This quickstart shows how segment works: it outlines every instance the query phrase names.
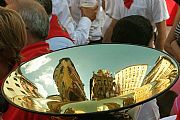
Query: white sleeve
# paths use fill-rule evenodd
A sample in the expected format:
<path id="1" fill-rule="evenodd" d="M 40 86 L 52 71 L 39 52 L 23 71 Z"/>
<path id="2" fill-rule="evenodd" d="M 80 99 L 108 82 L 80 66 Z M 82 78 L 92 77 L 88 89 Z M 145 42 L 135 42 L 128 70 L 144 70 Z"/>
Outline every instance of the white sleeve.
<path id="1" fill-rule="evenodd" d="M 159 107 L 158 107 L 156 102 L 158 101 L 155 99 L 152 100 L 148 102 L 143 104 L 140 109 L 137 117 L 137 120 L 159 120 L 160 116 L 159 111 Z"/>
<path id="2" fill-rule="evenodd" d="M 62 25 L 63 23 L 63 25 L 66 24 L 67 24 L 67 19 L 72 15 L 68 14 L 69 10 L 68 4 L 66 0 L 52 0 L 53 8 L 53 9 L 52 13 L 58 16 L 58 18 Z"/>
<path id="3" fill-rule="evenodd" d="M 52 0 L 54 1 L 53 6 L 53 12 L 57 15 L 59 20 L 64 27 L 65 27 L 67 31 L 70 35 L 70 36 L 74 41 L 76 46 L 77 45 L 83 45 L 88 43 L 89 30 L 90 30 L 91 25 L 91 21 L 90 19 L 86 17 L 82 17 L 78 24 L 75 22 L 71 15 L 68 4 L 66 0 Z"/>
<path id="4" fill-rule="evenodd" d="M 86 17 L 82 17 L 79 22 L 79 23 L 75 29 L 74 28 L 74 33 L 72 29 L 72 32 L 69 32 L 69 33 L 73 40 L 76 40 L 74 41 L 75 45 L 82 45 L 87 44 L 89 43 L 88 36 L 89 38 L 89 33 L 91 26 L 92 23 L 90 19 Z"/>
<path id="5" fill-rule="evenodd" d="M 152 2 L 152 4 L 149 4 L 151 8 L 152 17 L 153 21 L 151 22 L 155 23 L 162 22 L 160 21 L 167 20 L 169 18 L 169 14 L 168 13 L 166 4 L 165 0 L 151 0 Z"/>
<path id="6" fill-rule="evenodd" d="M 163 20 L 167 20 L 170 16 L 169 17 L 169 12 L 168 12 L 166 0 L 162 0 L 160 1 L 162 5 L 161 6 L 162 11 L 164 11 L 163 14 Z"/>

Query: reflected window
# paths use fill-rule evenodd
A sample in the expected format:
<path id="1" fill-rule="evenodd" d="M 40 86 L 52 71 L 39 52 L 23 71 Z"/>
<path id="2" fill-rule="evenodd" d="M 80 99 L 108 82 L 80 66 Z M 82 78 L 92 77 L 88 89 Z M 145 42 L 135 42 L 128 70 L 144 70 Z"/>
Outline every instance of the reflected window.
<path id="1" fill-rule="evenodd" d="M 19 81 L 15 78 L 14 79 L 15 81 Z"/>
<path id="2" fill-rule="evenodd" d="M 20 87 L 20 85 L 16 83 L 14 84 L 18 87 Z"/>
<path id="3" fill-rule="evenodd" d="M 22 93 L 26 95 L 27 94 L 23 91 L 21 91 Z"/>
<path id="4" fill-rule="evenodd" d="M 60 69 L 60 72 L 62 75 L 64 67 L 62 66 Z"/>
<path id="5" fill-rule="evenodd" d="M 11 88 L 7 87 L 8 90 L 13 91 L 15 91 Z"/>
<path id="6" fill-rule="evenodd" d="M 21 98 L 18 98 L 18 100 L 21 100 Z"/>
<path id="7" fill-rule="evenodd" d="M 69 74 L 73 73 L 72 72 L 69 66 L 67 67 L 68 69 Z"/>

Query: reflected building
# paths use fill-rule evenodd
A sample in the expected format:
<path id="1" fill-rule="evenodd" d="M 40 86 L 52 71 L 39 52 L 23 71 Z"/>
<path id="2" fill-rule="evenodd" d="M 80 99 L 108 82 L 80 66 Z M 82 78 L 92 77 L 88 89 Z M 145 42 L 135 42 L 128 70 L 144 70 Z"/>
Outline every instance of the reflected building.
<path id="1" fill-rule="evenodd" d="M 115 74 L 115 79 L 109 74 L 108 74 L 102 70 L 99 70 L 96 75 L 96 73 L 93 73 L 93 76 L 90 81 L 90 87 L 91 99 L 101 99 L 119 96 L 122 97 L 126 96 L 124 100 L 124 105 L 127 105 L 134 102 L 140 102 L 149 98 L 150 98 L 155 95 L 166 89 L 172 82 L 175 78 L 177 74 L 176 66 L 172 63 L 171 59 L 165 56 L 160 56 L 157 60 L 155 64 L 147 74 L 148 65 L 146 64 L 140 64 L 129 66 L 121 70 Z"/>
<path id="2" fill-rule="evenodd" d="M 134 99 L 136 102 L 140 102 L 149 98 L 153 95 L 151 90 L 153 85 L 149 84 L 145 85 L 142 85 L 144 86 L 135 89 L 134 92 Z"/>
<path id="3" fill-rule="evenodd" d="M 125 95 L 131 93 L 137 88 L 141 87 L 142 83 L 146 73 L 147 69 L 147 65 L 145 64 L 140 64 L 138 65 L 133 65 L 125 68 L 116 73 L 115 75 L 116 91 L 117 91 L 119 95 Z"/>
<path id="4" fill-rule="evenodd" d="M 140 65 L 136 65 L 130 66 L 116 73 L 115 76 L 116 88 L 119 88 L 115 91 L 119 91 L 119 95 L 125 95 L 129 94 L 134 93 L 134 98 L 136 102 L 139 102 L 149 98 L 154 95 L 157 94 L 167 88 L 170 84 L 175 78 L 173 78 L 177 75 L 177 71 L 176 68 L 172 62 L 171 59 L 165 56 L 160 56 L 156 62 L 156 63 L 154 66 L 146 76 L 147 68 L 148 66 L 145 64 Z"/>
<path id="5" fill-rule="evenodd" d="M 152 91 L 153 94 L 157 94 L 162 91 L 166 89 L 171 83 L 170 79 L 158 79 L 160 80 L 155 80 L 155 81 L 150 83 L 150 84 L 154 84 L 154 85 L 151 91 Z"/>
<path id="6" fill-rule="evenodd" d="M 61 106 L 62 102 L 61 97 L 58 95 L 53 95 L 49 96 L 45 99 L 49 99 L 52 101 L 47 102 L 47 105 L 50 110 L 50 112 L 54 112 L 58 113 L 60 109 L 60 108 L 62 105 Z"/>
<path id="7" fill-rule="evenodd" d="M 11 79 L 6 80 L 6 82 L 4 84 L 6 93 L 8 93 L 11 97 L 12 95 L 12 98 L 16 96 L 17 95 L 27 96 L 31 96 L 35 98 L 39 98 L 42 97 L 38 92 L 38 88 L 34 85 L 36 84 L 34 84 L 27 79 L 21 75 L 20 75 L 18 71 L 15 71 L 14 74 L 10 74 L 12 75 L 8 77 Z"/>
<path id="8" fill-rule="evenodd" d="M 49 109 L 47 105 L 47 100 L 42 98 L 34 98 L 31 96 L 20 96 L 18 95 L 14 97 L 13 96 L 12 100 L 15 104 L 20 106 L 24 108 L 26 108 L 30 110 L 40 111 L 41 112 L 45 112 L 49 111 Z"/>
<path id="9" fill-rule="evenodd" d="M 54 71 L 53 78 L 54 79 L 56 84 L 58 88 L 58 93 L 59 91 L 61 99 L 63 102 L 72 101 L 82 101 L 86 100 L 86 98 L 84 90 L 84 84 L 83 84 L 77 71 L 76 70 L 76 69 L 70 58 L 63 58 L 59 60 L 59 64 L 56 67 Z"/>
<path id="10" fill-rule="evenodd" d="M 152 69 L 147 75 L 143 83 L 143 85 L 156 81 L 166 81 L 166 79 L 174 80 L 175 79 L 171 77 L 174 77 L 171 75 L 176 74 L 177 74 L 177 71 L 175 66 L 172 62 L 171 59 L 165 56 L 160 56 L 156 62 L 155 66 Z"/>
<path id="11" fill-rule="evenodd" d="M 102 111 L 111 110 L 112 110 L 120 108 L 120 105 L 114 102 L 110 103 L 104 103 L 102 106 L 98 106 L 97 109 L 98 112 Z"/>
<path id="12" fill-rule="evenodd" d="M 47 102 L 47 106 L 48 106 L 50 112 L 60 113 L 62 111 L 60 111 L 62 106 L 71 102 L 64 102 L 62 101 L 60 96 L 58 95 L 50 95 L 52 96 L 48 96 L 46 99 L 50 100 Z"/>
<path id="13" fill-rule="evenodd" d="M 90 80 L 90 98 L 93 99 L 102 99 L 112 97 L 114 97 L 116 93 L 115 92 L 115 82 L 113 81 L 114 79 L 110 73 L 108 72 L 110 71 L 104 70 L 99 69 L 97 73 L 93 73 L 93 77 Z"/>
<path id="14" fill-rule="evenodd" d="M 160 56 L 156 62 L 156 64 L 155 65 L 147 75 L 144 80 L 143 85 L 150 84 L 148 83 L 153 83 L 154 85 L 152 89 L 153 89 L 153 93 L 155 94 L 160 92 L 169 86 L 172 81 L 170 80 L 174 80 L 176 75 L 177 75 L 177 73 L 176 66 L 172 63 L 171 59 L 165 56 Z"/>

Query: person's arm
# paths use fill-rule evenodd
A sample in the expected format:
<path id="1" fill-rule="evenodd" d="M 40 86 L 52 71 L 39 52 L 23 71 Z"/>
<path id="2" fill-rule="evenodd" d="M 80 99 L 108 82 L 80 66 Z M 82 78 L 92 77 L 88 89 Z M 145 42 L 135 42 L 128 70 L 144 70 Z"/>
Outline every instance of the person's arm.
<path id="1" fill-rule="evenodd" d="M 93 20 L 96 13 L 95 9 L 94 11 L 88 10 L 84 10 L 83 17 L 82 16 L 78 24 L 75 22 L 71 15 L 67 1 L 63 0 L 59 1 L 53 0 L 54 1 L 53 6 L 53 12 L 57 15 L 59 20 L 61 23 L 66 29 L 70 36 L 74 41 L 75 45 L 83 45 L 88 43 L 89 31 L 92 23 L 91 20 Z"/>
<path id="2" fill-rule="evenodd" d="M 92 20 L 93 22 L 96 18 L 97 10 L 98 10 L 98 6 L 96 6 L 92 8 L 81 8 L 81 12 L 82 16 L 79 22 L 76 27 L 74 32 L 71 34 L 70 34 L 74 40 L 75 45 L 79 45 L 88 44 L 89 42 L 89 38 L 88 40 L 89 36 L 90 30 L 92 24 Z"/>
<path id="3" fill-rule="evenodd" d="M 155 48 L 160 50 L 164 50 L 164 45 L 166 37 L 166 22 L 164 19 L 164 21 L 156 23 L 157 30 L 158 34 L 157 39 L 155 42 Z"/>
<path id="4" fill-rule="evenodd" d="M 164 46 L 165 50 L 166 51 L 170 54 L 173 55 L 175 54 L 173 50 L 172 49 L 171 43 L 176 40 L 175 35 L 175 30 L 177 25 L 180 20 L 180 9 L 178 6 L 178 11 L 175 18 L 173 25 L 169 33 L 165 42 L 165 48 Z"/>
<path id="5" fill-rule="evenodd" d="M 111 1 L 114 2 L 114 4 L 113 2 L 114 6 L 110 6 L 114 8 L 111 8 L 113 12 L 111 18 L 112 20 L 110 25 L 109 26 L 105 31 L 104 29 L 104 34 L 103 41 L 101 42 L 106 43 L 110 43 L 111 42 L 111 38 L 112 36 L 113 30 L 117 22 L 121 17 L 120 18 L 121 13 L 120 8 L 120 3 L 121 5 L 120 1 Z"/>
<path id="6" fill-rule="evenodd" d="M 180 47 L 177 42 L 178 41 L 172 41 L 171 43 L 171 47 L 173 52 L 172 52 L 174 57 L 176 58 L 179 63 L 180 61 Z"/>
<path id="7" fill-rule="evenodd" d="M 104 43 L 110 43 L 111 42 L 111 38 L 113 31 L 114 28 L 117 22 L 117 20 L 116 19 L 112 19 L 112 21 L 110 25 L 106 31 L 104 35 L 103 42 Z"/>
<path id="8" fill-rule="evenodd" d="M 166 2 L 165 0 L 149 0 L 148 3 L 149 1 L 148 5 L 148 9 L 151 14 L 152 19 L 151 22 L 155 24 L 157 29 L 157 35 L 158 35 L 156 40 L 155 43 L 155 48 L 159 49 L 160 50 L 164 50 L 164 45 L 166 37 L 166 21 L 169 17 L 169 13 L 168 12 Z"/>

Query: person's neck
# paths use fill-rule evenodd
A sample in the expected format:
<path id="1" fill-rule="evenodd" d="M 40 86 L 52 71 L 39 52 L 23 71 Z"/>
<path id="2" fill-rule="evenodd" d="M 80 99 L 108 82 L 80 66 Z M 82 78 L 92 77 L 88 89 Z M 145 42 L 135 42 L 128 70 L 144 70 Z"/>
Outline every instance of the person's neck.
<path id="1" fill-rule="evenodd" d="M 45 41 L 43 40 L 38 38 L 30 34 L 27 34 L 27 45 L 33 44 L 41 41 Z"/>

